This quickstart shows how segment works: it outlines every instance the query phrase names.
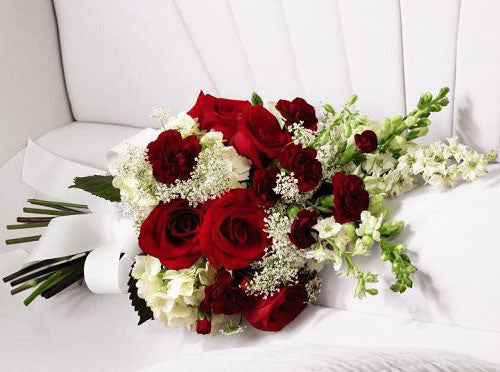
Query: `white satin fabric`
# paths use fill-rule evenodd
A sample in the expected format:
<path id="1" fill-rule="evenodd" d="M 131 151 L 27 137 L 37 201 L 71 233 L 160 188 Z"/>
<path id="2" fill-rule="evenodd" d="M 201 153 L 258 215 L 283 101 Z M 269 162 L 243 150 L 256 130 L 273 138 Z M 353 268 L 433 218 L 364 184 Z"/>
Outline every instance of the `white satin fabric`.
<path id="1" fill-rule="evenodd" d="M 92 213 L 53 219 L 47 227 L 38 243 L 29 256 L 28 263 L 46 259 L 68 256 L 91 251 L 85 262 L 84 274 L 87 286 L 93 293 L 125 293 L 129 272 L 135 256 L 140 252 L 134 227 L 130 219 L 124 216 L 117 204 L 101 199 L 81 190 L 68 188 L 72 183 L 75 176 L 103 175 L 103 171 L 62 158 L 42 148 L 33 141 L 29 141 L 25 155 L 22 174 L 23 182 L 42 194 L 48 195 L 58 200 L 87 204 Z M 110 172 L 114 173 L 120 156 L 124 154 L 129 144 L 144 147 L 158 136 L 158 131 L 153 129 L 145 129 L 127 140 L 120 143 L 108 151 L 107 162 Z"/>

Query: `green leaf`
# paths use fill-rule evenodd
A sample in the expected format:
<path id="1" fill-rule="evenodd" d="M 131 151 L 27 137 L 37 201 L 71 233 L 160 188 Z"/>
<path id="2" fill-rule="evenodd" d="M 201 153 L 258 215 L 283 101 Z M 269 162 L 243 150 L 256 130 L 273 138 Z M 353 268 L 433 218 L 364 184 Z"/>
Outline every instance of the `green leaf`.
<path id="1" fill-rule="evenodd" d="M 263 101 L 259 95 L 255 92 L 253 92 L 251 98 L 251 102 L 253 106 L 261 106 L 263 105 Z"/>
<path id="2" fill-rule="evenodd" d="M 70 188 L 77 188 L 85 191 L 94 195 L 113 202 L 117 202 L 121 201 L 120 190 L 114 187 L 112 183 L 114 177 L 110 176 L 94 175 L 95 176 L 81 177 L 76 177 L 74 180 L 74 185 L 70 186 Z"/>
<path id="3" fill-rule="evenodd" d="M 151 309 L 147 306 L 146 301 L 138 296 L 136 282 L 137 284 L 137 280 L 130 275 L 128 283 L 128 293 L 130 294 L 129 298 L 133 307 L 139 316 L 139 321 L 138 326 L 149 320 L 153 318 L 153 313 Z"/>

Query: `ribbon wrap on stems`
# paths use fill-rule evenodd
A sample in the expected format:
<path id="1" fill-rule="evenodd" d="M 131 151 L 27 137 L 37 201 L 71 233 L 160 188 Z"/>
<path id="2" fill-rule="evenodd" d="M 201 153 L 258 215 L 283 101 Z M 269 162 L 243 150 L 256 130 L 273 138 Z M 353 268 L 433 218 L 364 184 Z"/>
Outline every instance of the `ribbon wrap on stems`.
<path id="1" fill-rule="evenodd" d="M 104 171 L 62 158 L 44 149 L 32 141 L 29 140 L 23 166 L 22 181 L 40 193 L 56 199 L 86 204 L 93 213 L 66 216 L 53 219 L 29 256 L 28 263 L 46 259 L 68 256 L 90 251 L 85 263 L 84 272 L 85 282 L 91 291 L 98 294 L 125 293 L 127 288 L 128 275 L 135 257 L 140 251 L 137 240 L 137 235 L 131 219 L 123 215 L 118 203 L 111 202 L 104 200 L 78 189 L 70 189 L 74 178 L 95 175 L 104 175 Z M 129 144 L 141 147 L 145 147 L 159 135 L 158 130 L 146 129 L 120 143 L 108 151 L 107 158 L 108 169 L 111 174 L 115 173 L 118 160 L 125 152 Z"/>

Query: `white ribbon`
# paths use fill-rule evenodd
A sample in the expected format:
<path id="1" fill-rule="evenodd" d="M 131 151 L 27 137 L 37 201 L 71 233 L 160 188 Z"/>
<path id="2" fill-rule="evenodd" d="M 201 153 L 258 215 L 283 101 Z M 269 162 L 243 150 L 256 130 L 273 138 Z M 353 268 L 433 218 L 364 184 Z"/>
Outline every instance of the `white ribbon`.
<path id="1" fill-rule="evenodd" d="M 73 255 L 90 251 L 85 263 L 84 275 L 87 286 L 93 293 L 125 293 L 128 275 L 135 256 L 140 252 L 137 242 L 137 236 L 131 220 L 122 214 L 117 204 L 93 196 L 81 190 L 68 188 L 73 182 L 74 177 L 80 176 L 101 175 L 106 173 L 101 170 L 64 159 L 44 149 L 30 140 L 27 147 L 23 166 L 22 177 L 23 182 L 42 194 L 60 200 L 86 204 L 93 213 L 67 216 L 53 219 L 28 258 L 28 262 Z M 115 173 L 118 160 L 126 151 L 128 144 L 144 147 L 158 136 L 158 130 L 146 129 L 134 136 L 120 143 L 107 152 L 107 162 L 110 173 Z"/>

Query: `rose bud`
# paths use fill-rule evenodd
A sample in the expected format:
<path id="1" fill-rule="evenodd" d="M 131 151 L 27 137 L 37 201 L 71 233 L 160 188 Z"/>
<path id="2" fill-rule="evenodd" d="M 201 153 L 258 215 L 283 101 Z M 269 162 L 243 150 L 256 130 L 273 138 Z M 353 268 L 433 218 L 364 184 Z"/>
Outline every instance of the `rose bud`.
<path id="1" fill-rule="evenodd" d="M 378 141 L 377 136 L 373 131 L 369 130 L 365 130 L 360 134 L 356 134 L 354 138 L 356 146 L 358 150 L 364 153 L 370 153 L 376 150 L 378 145 Z"/>
<path id="2" fill-rule="evenodd" d="M 196 332 L 199 334 L 205 334 L 203 335 L 210 334 L 211 332 L 211 320 L 206 317 L 205 318 L 199 319 L 197 319 L 196 326 Z"/>

